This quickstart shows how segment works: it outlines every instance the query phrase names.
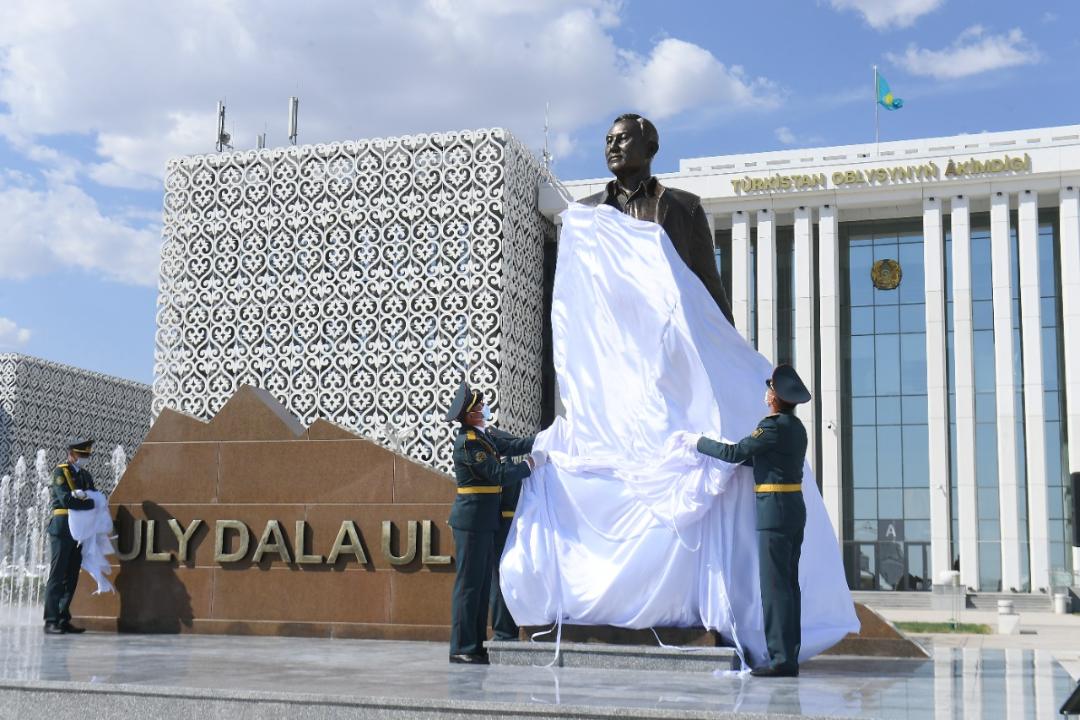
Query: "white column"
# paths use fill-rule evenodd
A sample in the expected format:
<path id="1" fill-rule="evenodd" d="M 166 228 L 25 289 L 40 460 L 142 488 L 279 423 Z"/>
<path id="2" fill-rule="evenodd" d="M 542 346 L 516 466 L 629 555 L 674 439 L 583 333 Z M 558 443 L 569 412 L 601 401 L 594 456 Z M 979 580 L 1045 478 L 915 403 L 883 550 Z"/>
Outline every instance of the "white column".
<path id="1" fill-rule="evenodd" d="M 952 569 L 950 542 L 951 530 L 950 505 L 948 389 L 945 306 L 945 273 L 941 202 L 935 198 L 925 198 L 923 211 L 927 368 L 928 412 L 929 470 L 932 576 L 936 582 L 941 573 Z"/>
<path id="2" fill-rule="evenodd" d="M 732 307 L 735 327 L 744 338 L 750 339 L 750 306 L 749 301 L 750 279 L 750 215 L 744 211 L 735 211 L 732 216 Z"/>
<path id="3" fill-rule="evenodd" d="M 820 469 L 817 460 L 817 430 L 815 420 L 815 406 L 819 402 L 815 380 L 815 367 L 816 363 L 814 309 L 815 283 L 813 248 L 812 211 L 804 206 L 796 209 L 794 216 L 794 248 L 793 267 L 795 286 L 794 320 L 795 332 L 794 367 L 812 394 L 811 402 L 797 406 L 797 414 L 804 424 L 809 441 L 807 457 L 815 473 Z"/>
<path id="4" fill-rule="evenodd" d="M 819 209 L 819 263 L 818 267 L 820 291 L 819 308 L 821 383 L 819 390 L 822 429 L 821 438 L 821 466 L 818 472 L 825 506 L 841 546 L 844 539 L 842 532 L 843 527 L 842 484 L 843 452 L 841 426 L 841 392 L 840 275 L 837 212 L 833 206 L 825 205 Z"/>
<path id="5" fill-rule="evenodd" d="M 777 345 L 776 293 L 777 286 L 776 265 L 775 218 L 773 211 L 766 209 L 758 211 L 756 252 L 757 344 L 758 351 L 772 362 L 776 363 Z"/>
<path id="6" fill-rule="evenodd" d="M 968 198 L 956 197 L 952 203 L 952 258 L 956 425 L 958 511 L 959 515 L 959 545 L 961 582 L 968 587 L 979 589 L 979 563 L 975 443 L 975 408 L 971 282 L 971 248 Z"/>
<path id="7" fill-rule="evenodd" d="M 1065 187 L 1061 192 L 1059 213 L 1060 225 L 1060 280 L 1062 293 L 1064 356 L 1073 360 L 1065 363 L 1065 387 L 1068 457 L 1068 469 L 1071 473 L 1080 471 L 1080 364 L 1074 360 L 1080 356 L 1080 184 Z M 1074 577 L 1080 576 L 1080 547 L 1072 549 Z M 1073 522 L 1080 522 L 1080 518 L 1073 518 Z"/>
<path id="8" fill-rule="evenodd" d="M 997 433 L 997 451 L 999 494 L 1002 575 L 1002 591 L 1021 588 L 1019 513 L 1018 502 L 1016 416 L 1016 398 L 1013 332 L 1014 325 L 1011 280 L 1011 244 L 1007 213 L 1008 209 L 1007 199 L 1002 205 L 1006 214 L 1004 225 L 996 214 L 992 219 L 991 236 L 991 279 L 992 285 Z"/>
<path id="9" fill-rule="evenodd" d="M 1050 580 L 1044 394 L 1041 303 L 1039 281 L 1038 202 L 1036 192 L 1024 191 L 1019 195 L 1019 271 L 1024 400 L 1026 467 L 1031 585 L 1033 591 L 1049 587 Z M 1012 474 L 1013 466 L 999 469 L 999 484 Z M 1014 505 L 1018 498 L 1014 479 L 1009 497 Z M 1004 522 L 1006 494 L 1002 491 L 1002 518 Z M 1003 229 L 1008 232 L 1007 203 Z M 992 232 L 998 232 L 995 215 L 992 219 Z M 1003 536 L 1003 553 L 1007 538 Z"/>

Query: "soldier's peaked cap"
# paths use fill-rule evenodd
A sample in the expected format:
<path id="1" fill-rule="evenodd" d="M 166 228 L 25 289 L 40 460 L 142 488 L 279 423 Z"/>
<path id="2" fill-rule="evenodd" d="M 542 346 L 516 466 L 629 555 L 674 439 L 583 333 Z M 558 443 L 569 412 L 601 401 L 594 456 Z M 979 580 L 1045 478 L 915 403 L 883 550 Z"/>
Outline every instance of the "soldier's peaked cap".
<path id="1" fill-rule="evenodd" d="M 74 438 L 68 442 L 67 449 L 72 452 L 79 454 L 87 455 L 92 452 L 92 447 L 94 443 L 94 439 Z"/>
<path id="2" fill-rule="evenodd" d="M 445 416 L 446 421 L 453 421 L 460 420 L 464 414 L 475 409 L 483 404 L 483 394 L 479 391 L 471 389 L 465 381 L 462 381 L 459 386 Z"/>
<path id="3" fill-rule="evenodd" d="M 793 404 L 799 404 L 807 402 L 811 399 L 811 394 L 793 367 L 787 364 L 781 364 L 775 368 L 771 379 L 766 381 L 766 385 L 772 388 L 776 396 L 785 402 Z"/>

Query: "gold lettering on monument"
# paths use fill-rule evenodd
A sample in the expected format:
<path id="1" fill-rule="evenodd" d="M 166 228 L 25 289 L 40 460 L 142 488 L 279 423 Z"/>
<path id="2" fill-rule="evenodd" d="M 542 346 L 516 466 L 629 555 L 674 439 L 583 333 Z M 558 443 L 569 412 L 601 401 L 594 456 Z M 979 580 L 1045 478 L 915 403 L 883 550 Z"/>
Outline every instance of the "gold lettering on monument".
<path id="1" fill-rule="evenodd" d="M 412 520 L 407 521 L 407 541 L 405 551 L 400 555 L 395 555 L 392 550 L 392 539 L 394 527 L 392 521 L 387 520 L 382 522 L 382 547 L 383 555 L 391 565 L 404 565 L 413 561 L 416 555 L 417 543 L 417 522 Z"/>
<path id="2" fill-rule="evenodd" d="M 146 547 L 145 560 L 152 562 L 165 562 L 170 561 L 172 556 L 170 552 L 166 551 L 154 551 L 156 528 L 156 521 L 152 520 L 148 520 L 146 526 Z"/>
<path id="3" fill-rule="evenodd" d="M 174 518 L 170 518 L 168 524 L 177 540 L 178 545 L 177 558 L 178 562 L 184 563 L 188 561 L 188 548 L 190 540 L 197 528 L 202 524 L 202 520 L 198 519 L 192 520 L 186 529 L 182 529 L 178 521 Z"/>
<path id="4" fill-rule="evenodd" d="M 250 532 L 245 524 L 236 520 L 217 520 L 215 527 L 215 551 L 214 560 L 219 563 L 239 561 L 243 559 L 247 553 L 250 541 Z M 238 534 L 237 548 L 232 552 L 225 552 L 226 530 L 235 530 Z"/>
<path id="5" fill-rule="evenodd" d="M 342 523 L 332 547 L 330 554 L 326 557 L 326 564 L 334 565 L 342 554 L 352 554 L 360 565 L 366 565 L 368 560 L 361 541 L 358 530 L 353 521 L 347 520 Z"/>
<path id="6" fill-rule="evenodd" d="M 327 556 L 311 552 L 315 544 L 309 524 L 303 520 L 294 521 L 295 534 L 290 544 L 278 519 L 267 520 L 249 560 L 257 565 L 264 559 L 298 565 L 335 564 L 343 557 L 352 557 L 361 565 L 368 565 L 369 561 L 360 530 L 353 520 L 342 521 Z M 428 566 L 443 566 L 453 563 L 452 555 L 437 555 L 438 529 L 432 520 L 407 520 L 402 533 L 394 522 L 388 520 L 381 523 L 381 553 L 384 560 L 395 567 L 415 562 L 419 548 L 420 564 Z M 166 522 L 177 542 L 176 553 L 156 549 L 157 521 L 131 518 L 131 548 L 118 556 L 123 561 L 132 561 L 141 557 L 152 562 L 169 562 L 175 557 L 179 563 L 193 561 L 192 542 L 204 520 L 194 518 L 185 526 L 172 517 Z M 218 563 L 242 562 L 248 558 L 253 532 L 243 521 L 224 519 L 214 521 L 214 561 Z M 118 536 L 121 523 L 117 522 Z"/>
<path id="7" fill-rule="evenodd" d="M 267 553 L 276 553 L 281 560 L 286 563 L 291 562 L 288 547 L 282 532 L 279 521 L 275 520 L 270 520 L 263 531 L 252 558 L 252 563 L 259 563 Z"/>
<path id="8" fill-rule="evenodd" d="M 298 520 L 295 524 L 294 547 L 294 554 L 297 564 L 323 564 L 323 556 L 306 554 L 306 546 L 307 524 L 304 520 Z"/>

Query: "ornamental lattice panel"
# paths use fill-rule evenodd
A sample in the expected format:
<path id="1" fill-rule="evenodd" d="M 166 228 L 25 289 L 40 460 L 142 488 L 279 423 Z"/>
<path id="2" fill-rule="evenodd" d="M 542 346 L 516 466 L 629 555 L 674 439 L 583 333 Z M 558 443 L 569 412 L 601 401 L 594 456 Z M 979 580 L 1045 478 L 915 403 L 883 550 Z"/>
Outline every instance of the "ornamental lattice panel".
<path id="1" fill-rule="evenodd" d="M 533 431 L 540 420 L 542 317 L 542 253 L 544 237 L 553 230 L 537 209 L 537 186 L 541 170 L 535 158 L 505 130 L 490 129 L 189 157 L 170 160 L 165 183 L 164 227 L 155 360 L 154 415 L 166 406 L 209 420 L 242 383 L 267 389 L 306 424 L 325 417 L 422 462 L 449 470 L 453 427 L 441 419 L 459 379 L 466 373 L 473 384 L 492 394 L 491 406 L 504 430 L 520 433 Z"/>
<path id="2" fill-rule="evenodd" d="M 90 470 L 101 490 L 111 490 L 113 473 L 109 463 L 111 451 L 119 444 L 131 458 L 149 430 L 151 418 L 151 386 L 21 354 L 0 354 L 0 474 L 11 474 L 19 458 L 23 457 L 32 475 L 37 451 L 46 449 L 49 469 L 66 457 L 65 446 L 72 436 L 86 436 L 96 440 Z"/>

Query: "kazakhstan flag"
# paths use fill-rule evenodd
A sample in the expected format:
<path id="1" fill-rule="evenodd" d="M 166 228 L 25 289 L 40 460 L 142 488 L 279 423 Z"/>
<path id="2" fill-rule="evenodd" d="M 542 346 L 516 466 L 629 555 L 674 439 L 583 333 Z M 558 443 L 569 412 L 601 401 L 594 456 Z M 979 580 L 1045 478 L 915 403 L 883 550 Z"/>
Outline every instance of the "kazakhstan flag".
<path id="1" fill-rule="evenodd" d="M 877 102 L 883 107 L 888 110 L 895 110 L 903 107 L 903 100 L 894 96 L 890 88 L 888 83 L 883 76 L 878 73 L 876 77 L 877 85 Z"/>

